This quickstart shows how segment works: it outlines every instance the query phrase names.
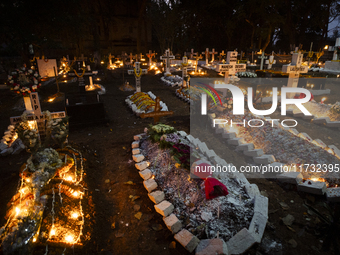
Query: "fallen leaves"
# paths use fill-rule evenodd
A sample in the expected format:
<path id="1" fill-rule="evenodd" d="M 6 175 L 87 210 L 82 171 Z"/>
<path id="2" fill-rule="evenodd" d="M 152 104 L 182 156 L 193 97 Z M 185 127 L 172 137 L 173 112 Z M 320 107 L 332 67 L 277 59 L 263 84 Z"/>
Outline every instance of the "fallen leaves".
<path id="1" fill-rule="evenodd" d="M 140 220 L 143 214 L 140 212 L 137 213 L 133 216 L 138 219 L 139 220 Z"/>
<path id="2" fill-rule="evenodd" d="M 127 181 L 129 182 L 124 182 L 124 184 L 129 185 L 137 185 L 131 181 Z"/>

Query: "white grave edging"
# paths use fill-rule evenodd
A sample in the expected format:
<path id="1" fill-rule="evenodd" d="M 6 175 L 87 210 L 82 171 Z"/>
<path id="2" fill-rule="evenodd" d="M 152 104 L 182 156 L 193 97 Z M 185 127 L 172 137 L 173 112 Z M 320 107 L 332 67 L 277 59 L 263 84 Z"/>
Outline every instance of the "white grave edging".
<path id="1" fill-rule="evenodd" d="M 242 245 L 242 249 L 247 250 L 257 242 L 260 243 L 265 229 L 268 217 L 268 199 L 260 195 L 257 195 L 254 200 L 254 214 L 248 229 L 243 229 L 236 234 L 235 236 L 228 240 L 227 247 L 232 246 L 232 243 L 236 236 L 242 236 L 244 231 L 246 231 L 252 241 L 250 243 L 246 240 L 239 240 L 238 243 Z M 186 249 L 190 252 L 194 251 L 197 247 L 200 241 L 196 236 L 192 235 L 189 231 L 182 227 L 180 220 L 177 221 L 173 224 L 177 224 L 175 232 L 171 227 L 172 225 L 167 224 L 170 231 L 175 235 L 175 239 Z M 157 186 L 153 188 L 151 194 L 148 188 L 144 187 L 148 190 L 150 200 L 155 204 L 155 210 L 161 214 L 170 217 L 174 208 L 172 204 L 165 200 L 164 193 L 161 191 L 156 190 Z M 199 148 L 201 152 L 206 155 L 211 151 L 215 154 L 214 159 L 215 163 L 223 161 L 222 164 L 226 163 L 225 161 L 218 157 L 213 150 L 209 150 L 203 146 L 204 147 Z M 186 138 L 191 144 L 194 139 L 198 140 L 196 144 L 204 144 L 199 139 L 195 138 L 183 131 L 179 131 L 178 134 Z M 250 185 L 249 183 L 243 174 L 238 172 L 238 179 L 236 176 L 236 181 L 245 186 Z M 134 137 L 133 148 L 139 148 L 140 140 L 144 136 L 136 135 Z M 158 185 L 152 178 L 147 180 L 153 180 L 153 186 Z M 181 233 L 186 233 L 187 237 L 183 238 Z M 255 186 L 258 190 L 257 184 L 250 184 Z M 135 167 L 142 172 L 140 168 Z M 160 206 L 163 202 L 164 206 Z M 142 169 L 145 171 L 146 168 Z"/>
<path id="2" fill-rule="evenodd" d="M 288 172 L 277 174 L 276 178 L 281 181 L 293 184 L 296 184 L 297 188 L 302 191 L 308 193 L 320 195 L 324 195 L 329 188 L 327 188 L 325 183 L 315 182 L 308 179 L 305 181 L 306 183 L 311 182 L 308 186 L 307 184 L 303 184 L 302 179 L 302 174 L 296 176 L 294 182 L 293 178 L 289 174 L 297 170 L 290 172 Z M 300 133 L 294 128 L 285 128 L 280 125 L 277 125 L 281 128 L 288 131 L 294 135 L 300 137 L 305 140 L 322 148 L 328 147 L 333 151 L 334 155 L 340 159 L 340 150 L 336 146 L 332 145 L 327 146 L 319 139 L 312 140 L 308 134 L 304 133 Z M 274 155 L 267 155 L 265 154 L 261 156 L 253 156 L 254 161 L 260 162 L 257 164 L 271 164 L 269 165 L 274 166 L 278 164 L 286 165 L 276 161 Z M 236 133 L 225 130 L 225 133 L 222 133 L 222 137 L 229 140 L 233 140 L 236 138 L 230 138 L 224 134 L 234 134 L 236 137 Z M 327 197 L 327 199 L 335 200 L 340 199 L 340 192 L 336 192 L 332 197 Z M 214 112 L 213 114 L 209 114 L 209 117 L 212 122 L 212 128 L 213 126 L 213 118 L 217 117 Z M 256 152 L 244 150 L 243 152 L 247 157 L 249 154 L 249 152 Z M 256 116 L 260 119 L 267 120 L 271 118 L 265 118 L 262 116 Z M 214 128 L 218 128 L 218 125 Z M 265 162 L 266 159 L 269 162 Z"/>

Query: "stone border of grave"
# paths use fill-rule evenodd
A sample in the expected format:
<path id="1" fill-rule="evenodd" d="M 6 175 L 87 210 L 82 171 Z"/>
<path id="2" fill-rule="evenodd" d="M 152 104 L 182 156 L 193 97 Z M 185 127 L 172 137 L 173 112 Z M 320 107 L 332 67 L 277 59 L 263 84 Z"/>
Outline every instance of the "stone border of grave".
<path id="1" fill-rule="evenodd" d="M 307 116 L 302 113 L 303 112 L 295 113 L 294 113 L 293 109 L 288 109 L 286 112 L 287 115 L 306 120 L 310 120 L 311 122 L 312 123 L 320 125 L 323 125 L 330 128 L 338 128 L 340 131 L 340 121 L 331 121 L 329 117 L 322 117 L 318 118 L 313 115 L 311 116 Z"/>
<path id="2" fill-rule="evenodd" d="M 126 103 L 137 116 L 139 116 L 143 113 L 145 113 L 145 111 L 140 111 L 134 103 L 130 100 L 129 99 L 130 97 L 134 95 L 129 95 L 125 100 Z M 162 101 L 160 101 L 161 111 L 168 111 L 168 108 L 166 104 Z M 156 98 L 156 96 L 150 91 L 146 93 L 151 97 L 151 99 L 155 100 Z"/>
<path id="3" fill-rule="evenodd" d="M 178 88 L 175 92 L 176 96 L 183 100 L 184 101 L 190 104 L 192 100 L 189 98 L 183 95 L 184 94 L 177 91 L 179 90 Z"/>
<path id="4" fill-rule="evenodd" d="M 325 182 L 315 181 L 310 180 L 303 182 L 303 177 L 301 173 L 294 171 L 281 174 L 276 175 L 276 180 L 283 182 L 296 185 L 297 186 L 297 190 L 316 195 L 322 195 L 326 194 L 327 200 L 331 202 L 340 202 L 340 187 L 332 188 L 327 188 L 326 184 Z M 215 131 L 216 134 L 222 134 L 222 137 L 228 140 L 227 143 L 236 146 L 236 151 L 241 151 L 246 156 L 251 156 L 256 164 L 268 164 L 274 167 L 280 167 L 286 165 L 283 163 L 277 162 L 274 156 L 265 154 L 262 149 L 255 149 L 254 143 L 244 143 L 243 138 L 238 138 L 235 132 L 230 132 L 223 128 L 216 126 Z M 334 154 L 340 159 L 340 151 L 335 145 L 331 145 L 327 146 L 322 140 L 318 139 L 313 140 L 307 133 L 299 133 L 295 128 L 283 127 L 278 122 L 273 121 L 274 126 L 277 126 L 292 133 L 293 134 L 321 147 L 322 149 L 327 147 L 333 150 Z M 212 123 L 212 128 L 214 128 L 213 120 L 217 115 L 213 113 L 211 114 L 207 114 Z M 262 119 L 271 120 L 271 118 L 265 118 L 262 116 L 256 116 Z"/>
<path id="5" fill-rule="evenodd" d="M 169 76 L 165 77 L 163 76 L 160 78 L 161 80 L 165 85 L 174 87 L 177 86 L 181 87 L 182 85 L 182 81 L 182 77 L 178 76 L 179 75 L 175 75 L 173 76 Z M 181 81 L 181 82 L 174 82 L 168 79 L 180 79 Z M 173 78 L 167 78 L 169 77 L 175 77 Z"/>
<path id="6" fill-rule="evenodd" d="M 174 237 L 187 251 L 192 252 L 196 249 L 196 255 L 213 254 L 243 254 L 256 243 L 260 243 L 265 230 L 268 218 L 268 198 L 260 194 L 259 187 L 255 184 L 250 184 L 244 174 L 239 172 L 233 172 L 230 177 L 235 179 L 246 191 L 249 196 L 254 202 L 254 214 L 248 229 L 244 228 L 231 238 L 226 243 L 221 239 L 208 239 L 200 240 L 186 229 L 182 227 L 180 220 L 172 213 L 175 208 L 170 202 L 165 200 L 165 196 L 164 191 L 156 190 L 158 186 L 153 177 L 152 172 L 148 169 L 149 161 L 144 161 L 144 157 L 139 148 L 140 144 L 140 140 L 146 137 L 147 133 L 143 133 L 134 136 L 134 142 L 132 142 L 132 159 L 136 162 L 135 166 L 144 181 L 143 184 L 148 193 L 149 198 L 154 204 L 155 211 L 163 216 L 163 221 L 170 231 L 174 234 Z M 199 148 L 200 152 L 205 155 L 215 164 L 234 166 L 228 163 L 219 157 L 213 150 L 209 150 L 205 143 L 182 131 L 177 132 L 194 145 Z M 213 178 L 218 178 L 218 173 L 213 173 Z"/>

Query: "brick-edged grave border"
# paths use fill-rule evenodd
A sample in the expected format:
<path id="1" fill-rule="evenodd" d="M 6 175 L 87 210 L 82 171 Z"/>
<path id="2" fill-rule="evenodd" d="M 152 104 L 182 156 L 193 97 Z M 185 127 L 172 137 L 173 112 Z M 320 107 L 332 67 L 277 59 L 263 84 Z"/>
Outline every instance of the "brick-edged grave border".
<path id="1" fill-rule="evenodd" d="M 141 140 L 147 137 L 147 133 L 143 133 L 134 136 L 134 142 L 132 142 L 132 159 L 136 162 L 135 166 L 144 181 L 143 184 L 148 193 L 149 198 L 154 204 L 155 211 L 162 215 L 164 223 L 173 234 L 175 239 L 186 249 L 192 253 L 196 248 L 196 255 L 210 254 L 242 254 L 256 243 L 260 243 L 268 220 L 268 198 L 261 195 L 257 184 L 250 184 L 244 174 L 239 172 L 228 173 L 228 177 L 233 178 L 238 182 L 240 186 L 244 188 L 249 196 L 254 202 L 254 213 L 249 228 L 244 228 L 231 238 L 226 243 L 220 238 L 200 240 L 186 229 L 182 227 L 180 220 L 173 214 L 174 206 L 170 202 L 165 200 L 165 195 L 163 191 L 157 190 L 158 186 L 156 182 L 153 178 L 153 174 L 148 168 L 150 162 L 144 160 L 144 156 L 139 148 Z M 208 157 L 210 161 L 216 164 L 227 166 L 234 166 L 221 159 L 213 150 L 209 150 L 207 146 L 198 139 L 186 134 L 184 131 L 178 131 L 179 135 L 186 138 L 189 142 L 198 147 L 201 153 Z M 213 173 L 213 178 L 218 178 L 221 173 Z"/>
<path id="2" fill-rule="evenodd" d="M 310 180 L 303 182 L 303 177 L 300 172 L 292 171 L 276 175 L 276 179 L 281 182 L 293 184 L 297 186 L 297 190 L 317 195 L 322 195 L 326 194 L 327 200 L 331 202 L 340 202 L 340 187 L 335 187 L 327 188 L 326 184 L 325 182 L 315 181 Z M 282 167 L 286 164 L 277 162 L 274 155 L 270 155 L 264 154 L 263 149 L 255 149 L 254 143 L 244 143 L 243 138 L 237 137 L 236 132 L 230 132 L 222 127 L 219 127 L 219 124 L 216 124 L 215 131 L 216 134 L 221 134 L 224 139 L 227 139 L 227 143 L 231 145 L 235 145 L 237 151 L 241 151 L 245 155 L 253 158 L 254 162 L 257 164 L 269 164 L 274 167 Z M 340 151 L 335 145 L 331 145 L 327 146 L 322 140 L 318 139 L 313 140 L 307 133 L 299 133 L 295 128 L 283 127 L 280 123 L 273 121 L 273 125 L 281 128 L 290 132 L 296 136 L 306 139 L 306 140 L 323 148 L 329 148 L 333 150 L 335 156 L 340 157 Z M 214 128 L 213 120 L 216 116 L 215 112 L 208 115 L 211 122 L 212 128 Z M 271 120 L 271 118 L 265 118 L 262 116 L 256 116 L 262 119 Z"/>

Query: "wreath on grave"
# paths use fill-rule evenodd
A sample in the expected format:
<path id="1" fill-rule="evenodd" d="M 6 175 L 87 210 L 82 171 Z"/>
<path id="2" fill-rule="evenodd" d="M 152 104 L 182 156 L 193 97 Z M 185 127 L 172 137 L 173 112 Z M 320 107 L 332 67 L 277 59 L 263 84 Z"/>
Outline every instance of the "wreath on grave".
<path id="1" fill-rule="evenodd" d="M 15 93 L 20 94 L 23 96 L 29 96 L 29 93 L 34 92 L 35 92 L 40 88 L 41 84 L 41 78 L 37 71 L 35 71 L 31 69 L 26 69 L 26 67 L 22 67 L 21 69 L 18 69 L 12 72 L 11 75 L 8 75 L 7 86 L 9 86 L 11 90 L 13 90 Z"/>

